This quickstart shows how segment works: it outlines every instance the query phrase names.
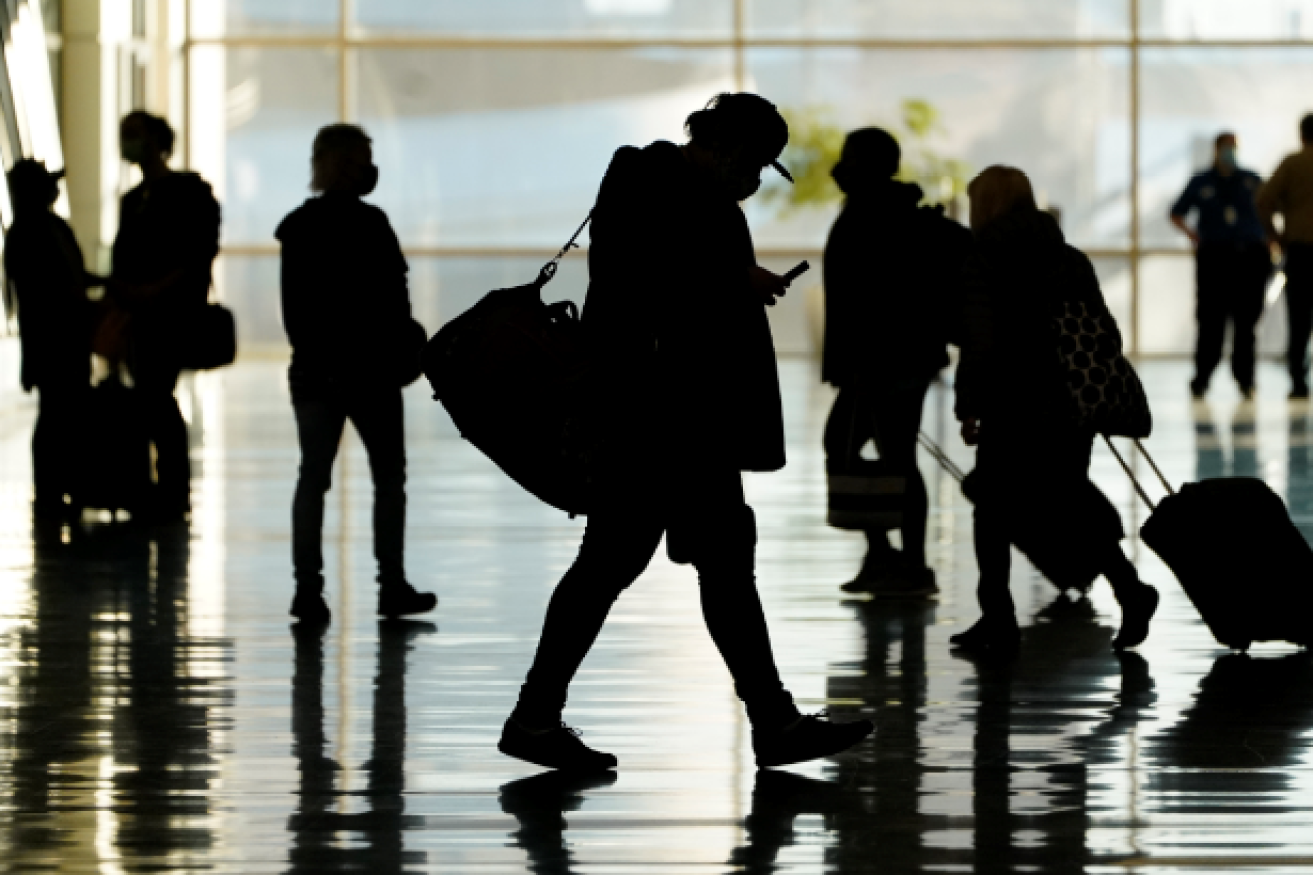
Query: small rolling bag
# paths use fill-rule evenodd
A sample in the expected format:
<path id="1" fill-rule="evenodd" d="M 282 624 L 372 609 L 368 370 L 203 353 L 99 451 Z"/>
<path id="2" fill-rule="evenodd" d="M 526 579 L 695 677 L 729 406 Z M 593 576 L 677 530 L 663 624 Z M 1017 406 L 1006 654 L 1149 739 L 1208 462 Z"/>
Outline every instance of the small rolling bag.
<path id="1" fill-rule="evenodd" d="M 1137 440 L 1136 444 L 1169 495 L 1155 506 L 1109 440 L 1109 446 L 1152 513 L 1140 531 L 1143 541 L 1170 567 L 1219 644 L 1244 652 L 1254 641 L 1286 641 L 1305 647 L 1313 645 L 1313 550 L 1292 521 L 1282 500 L 1263 481 L 1253 478 L 1211 479 L 1185 485 L 1175 492 Z"/>
<path id="2" fill-rule="evenodd" d="M 117 377 L 110 377 L 93 388 L 88 399 L 87 432 L 91 437 L 86 456 L 79 463 L 79 486 L 74 497 L 78 505 L 87 508 L 136 512 L 147 506 L 153 490 L 151 448 L 143 411 L 134 390 L 126 387 Z"/>

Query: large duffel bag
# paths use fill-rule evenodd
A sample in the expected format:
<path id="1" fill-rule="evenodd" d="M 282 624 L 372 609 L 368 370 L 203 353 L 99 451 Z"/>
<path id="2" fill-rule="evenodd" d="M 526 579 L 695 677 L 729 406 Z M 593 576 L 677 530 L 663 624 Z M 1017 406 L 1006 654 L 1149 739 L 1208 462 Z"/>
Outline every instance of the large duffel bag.
<path id="1" fill-rule="evenodd" d="M 423 369 L 435 395 L 450 415 L 461 434 L 518 483 L 541 500 L 573 515 L 586 513 L 597 441 L 588 420 L 585 398 L 588 362 L 577 306 L 570 301 L 544 305 L 540 291 L 554 275 L 558 263 L 582 230 L 584 225 L 532 284 L 490 292 L 471 308 L 450 322 L 429 340 L 423 352 Z"/>
<path id="2" fill-rule="evenodd" d="M 1171 569 L 1216 639 L 1225 646 L 1244 651 L 1255 641 L 1286 641 L 1306 647 L 1313 645 L 1313 550 L 1294 524 L 1281 498 L 1262 481 L 1254 478 L 1209 479 L 1173 490 L 1147 453 L 1143 454 L 1169 494 L 1155 506 L 1114 447 L 1113 452 L 1133 481 L 1138 494 L 1153 511 L 1141 530 L 1142 539 Z"/>

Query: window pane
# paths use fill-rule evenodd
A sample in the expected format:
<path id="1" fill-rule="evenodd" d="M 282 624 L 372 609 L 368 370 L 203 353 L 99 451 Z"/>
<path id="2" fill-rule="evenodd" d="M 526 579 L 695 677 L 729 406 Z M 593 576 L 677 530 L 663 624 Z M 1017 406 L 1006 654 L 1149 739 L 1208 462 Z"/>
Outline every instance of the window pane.
<path id="1" fill-rule="evenodd" d="M 1242 3 L 1235 0 L 1140 0 L 1141 35 L 1146 38 L 1182 40 L 1214 39 L 1231 40 L 1254 39 L 1292 40 L 1313 38 L 1313 0 L 1248 0 Z"/>
<path id="2" fill-rule="evenodd" d="M 990 164 L 1004 163 L 1025 169 L 1042 201 L 1061 210 L 1064 227 L 1074 245 L 1115 249 L 1129 244 L 1129 128 L 1127 112 L 1127 50 L 1118 49 L 1060 50 L 893 50 L 825 49 L 756 49 L 748 54 L 751 85 L 791 114 L 794 141 L 811 140 L 834 152 L 845 130 L 868 125 L 887 127 L 902 139 L 905 168 L 919 177 L 929 196 L 948 186 L 960 190 L 965 180 Z M 837 206 L 838 191 L 830 186 L 825 204 L 791 208 L 767 197 L 749 206 L 759 246 L 821 246 Z M 835 154 L 817 163 L 818 181 L 829 185 L 826 176 Z M 790 190 L 783 182 L 768 182 L 776 193 Z"/>
<path id="3" fill-rule="evenodd" d="M 388 211 L 404 245 L 560 247 L 588 213 L 613 152 L 621 145 L 682 138 L 683 119 L 719 91 L 733 89 L 730 52 L 663 49 L 633 50 L 462 50 L 361 49 L 358 53 L 359 119 L 373 137 L 381 178 L 375 200 Z"/>
<path id="4" fill-rule="evenodd" d="M 732 0 L 478 0 L 357 0 L 355 21 L 361 28 L 372 31 L 399 32 L 425 31 L 430 33 L 511 36 L 588 36 L 731 37 L 733 19 Z"/>
<path id="5" fill-rule="evenodd" d="M 756 36 L 793 37 L 961 39 L 1010 38 L 1116 38 L 1129 36 L 1129 0 L 990 0 L 943 0 L 917 3 L 904 0 L 747 0 L 749 34 Z"/>
<path id="6" fill-rule="evenodd" d="M 1196 335 L 1195 307 L 1196 297 L 1195 262 L 1193 255 L 1183 253 L 1145 256 L 1140 264 L 1140 351 L 1144 353 L 1189 356 L 1193 354 Z M 1269 285 L 1265 309 L 1257 332 L 1259 353 L 1266 357 L 1284 357 L 1287 337 L 1286 305 L 1280 293 L 1285 279 L 1278 274 Z M 1224 365 L 1218 370 L 1215 380 L 1229 372 Z"/>
<path id="7" fill-rule="evenodd" d="M 279 273 L 281 259 L 276 255 L 244 256 L 222 255 L 215 265 L 215 283 L 219 298 L 234 312 L 240 355 L 247 356 L 286 349 L 287 342 L 281 319 Z"/>
<path id="8" fill-rule="evenodd" d="M 1214 137 L 1224 129 L 1238 133 L 1240 164 L 1268 177 L 1284 155 L 1299 148 L 1298 121 L 1311 107 L 1306 83 L 1313 77 L 1313 49 L 1218 49 L 1190 48 L 1144 50 L 1141 71 L 1141 144 L 1140 151 L 1142 244 L 1152 248 L 1189 248 L 1186 239 L 1167 221 L 1170 208 L 1193 174 L 1211 164 Z"/>
<path id="9" fill-rule="evenodd" d="M 223 207 L 223 239 L 226 244 L 274 244 L 273 233 L 280 219 L 308 196 L 310 146 L 318 128 L 337 119 L 338 68 L 335 50 L 200 46 L 193 49 L 191 73 L 192 165 L 212 183 Z"/>
<path id="10" fill-rule="evenodd" d="M 194 0 L 191 5 L 191 36 L 201 38 L 213 38 L 231 35 L 310 34 L 331 34 L 339 29 L 340 0 Z"/>

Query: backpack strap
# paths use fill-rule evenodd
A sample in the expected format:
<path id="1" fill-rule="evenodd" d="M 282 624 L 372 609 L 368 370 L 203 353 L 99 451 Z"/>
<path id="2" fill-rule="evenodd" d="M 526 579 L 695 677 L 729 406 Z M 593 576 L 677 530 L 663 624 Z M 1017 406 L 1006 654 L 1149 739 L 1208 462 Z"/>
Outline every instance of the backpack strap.
<path id="1" fill-rule="evenodd" d="M 561 250 L 547 263 L 542 267 L 534 284 L 539 290 L 553 279 L 558 269 L 560 262 L 570 249 L 578 247 L 576 241 L 592 218 L 591 210 Z"/>

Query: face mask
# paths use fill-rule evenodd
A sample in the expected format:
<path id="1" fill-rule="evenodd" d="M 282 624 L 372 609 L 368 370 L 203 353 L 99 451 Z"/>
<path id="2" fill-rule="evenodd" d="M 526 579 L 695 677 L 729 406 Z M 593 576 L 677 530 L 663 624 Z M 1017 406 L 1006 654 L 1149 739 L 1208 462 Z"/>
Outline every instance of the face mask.
<path id="1" fill-rule="evenodd" d="M 146 154 L 146 144 L 144 140 L 136 138 L 126 138 L 121 140 L 120 146 L 122 156 L 126 161 L 136 164 L 140 164 L 145 160 Z"/>
<path id="2" fill-rule="evenodd" d="M 379 177 L 379 170 L 377 166 L 372 163 L 361 169 L 361 171 L 359 195 L 363 197 L 368 195 L 374 191 L 377 185 Z"/>
<path id="3" fill-rule="evenodd" d="M 1237 160 L 1236 149 L 1233 147 L 1222 147 L 1218 153 L 1218 164 L 1223 167 L 1233 169 L 1237 166 Z"/>
<path id="4" fill-rule="evenodd" d="M 757 192 L 761 185 L 761 181 L 760 176 L 750 177 L 744 177 L 740 176 L 731 181 L 731 192 L 736 201 L 743 201 L 749 198 Z"/>

